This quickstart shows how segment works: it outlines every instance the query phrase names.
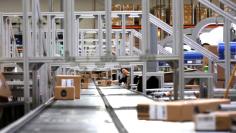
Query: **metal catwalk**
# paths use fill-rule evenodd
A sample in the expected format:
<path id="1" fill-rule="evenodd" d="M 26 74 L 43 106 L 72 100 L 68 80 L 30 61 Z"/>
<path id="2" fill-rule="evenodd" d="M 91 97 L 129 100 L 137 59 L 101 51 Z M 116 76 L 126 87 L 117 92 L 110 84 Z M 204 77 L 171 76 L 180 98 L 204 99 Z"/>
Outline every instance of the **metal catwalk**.
<path id="1" fill-rule="evenodd" d="M 19 129 L 15 130 L 14 126 L 9 125 L 11 128 L 8 127 L 2 130 L 2 132 L 39 133 L 37 132 L 50 133 L 79 133 L 114 133 L 118 132 L 123 133 L 131 133 L 156 132 L 154 131 L 163 132 L 194 132 L 194 126 L 193 122 L 172 122 L 154 121 L 150 121 L 138 120 L 137 116 L 136 107 L 137 103 L 143 103 L 152 102 L 154 101 L 140 94 L 130 91 L 126 89 L 123 89 L 118 86 L 104 87 L 98 87 L 97 89 L 95 85 L 90 85 L 89 89 L 83 89 L 81 93 L 81 99 L 77 100 L 69 101 L 63 101 L 59 100 L 55 101 L 50 104 L 37 115 L 30 120 L 26 122 L 22 121 L 23 125 Z"/>

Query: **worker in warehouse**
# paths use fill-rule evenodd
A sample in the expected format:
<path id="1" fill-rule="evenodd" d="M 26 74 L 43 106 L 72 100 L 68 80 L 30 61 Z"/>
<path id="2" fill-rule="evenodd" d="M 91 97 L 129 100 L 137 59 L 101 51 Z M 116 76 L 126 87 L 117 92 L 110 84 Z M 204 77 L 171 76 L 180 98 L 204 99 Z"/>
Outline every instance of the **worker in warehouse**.
<path id="1" fill-rule="evenodd" d="M 122 75 L 122 76 L 119 80 L 119 84 L 122 85 L 122 86 L 127 88 L 129 85 L 130 84 L 129 80 L 130 82 L 129 77 L 129 71 L 127 69 L 123 68 L 121 68 L 120 71 Z"/>

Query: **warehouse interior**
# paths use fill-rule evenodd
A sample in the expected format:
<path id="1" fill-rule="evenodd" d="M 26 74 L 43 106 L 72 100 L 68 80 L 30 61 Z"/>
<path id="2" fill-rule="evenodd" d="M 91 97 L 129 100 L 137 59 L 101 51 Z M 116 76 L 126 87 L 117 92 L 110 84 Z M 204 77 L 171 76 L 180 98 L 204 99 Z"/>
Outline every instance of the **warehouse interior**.
<path id="1" fill-rule="evenodd" d="M 225 133 L 236 132 L 236 53 L 236 0 L 0 0 L 0 133 L 50 133 L 54 132 L 61 133 L 72 133 L 76 132 L 87 133 L 132 133 L 155 132 L 175 133 L 214 132 Z"/>

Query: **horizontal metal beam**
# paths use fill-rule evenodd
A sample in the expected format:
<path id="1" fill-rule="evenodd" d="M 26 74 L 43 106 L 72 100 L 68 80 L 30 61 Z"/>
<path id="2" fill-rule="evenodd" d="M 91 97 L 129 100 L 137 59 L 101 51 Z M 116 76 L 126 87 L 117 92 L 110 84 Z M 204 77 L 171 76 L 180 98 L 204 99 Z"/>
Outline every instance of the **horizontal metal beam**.
<path id="1" fill-rule="evenodd" d="M 198 72 L 185 72 L 184 74 L 184 78 L 213 78 L 213 74 L 212 73 Z"/>
<path id="2" fill-rule="evenodd" d="M 101 15 L 105 15 L 105 11 L 82 11 L 78 12 L 74 12 L 74 13 L 76 16 L 81 15 L 92 15 L 96 16 Z M 121 15 L 123 14 L 128 15 L 132 14 L 133 15 L 140 15 L 143 13 L 140 11 L 112 11 L 112 15 Z M 53 16 L 62 17 L 64 16 L 64 12 L 41 12 L 41 15 L 44 16 Z M 3 16 L 23 16 L 22 12 L 12 12 L 10 13 L 3 13 Z M 31 14 L 33 13 L 29 13 L 29 16 L 33 15 Z"/>
<path id="3" fill-rule="evenodd" d="M 109 56 L 101 57 L 90 56 L 76 57 L 71 57 L 68 59 L 66 61 L 64 57 L 33 57 L 29 58 L 29 63 L 51 63 L 70 62 L 79 63 L 104 62 L 138 62 L 153 61 L 157 60 L 160 61 L 173 60 L 177 60 L 178 56 L 174 55 L 153 55 L 149 56 L 117 56 L 119 57 L 114 56 L 108 57 Z M 21 63 L 23 62 L 23 58 L 0 58 L 0 63 L 13 63 L 11 62 L 17 63 Z"/>

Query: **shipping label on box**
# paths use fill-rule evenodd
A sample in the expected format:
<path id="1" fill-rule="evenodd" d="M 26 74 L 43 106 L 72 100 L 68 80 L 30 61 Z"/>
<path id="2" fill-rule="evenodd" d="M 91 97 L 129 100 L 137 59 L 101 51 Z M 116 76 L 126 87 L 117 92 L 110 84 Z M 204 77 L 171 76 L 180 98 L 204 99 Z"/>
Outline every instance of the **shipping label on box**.
<path id="1" fill-rule="evenodd" d="M 216 118 L 214 114 L 198 114 L 195 118 L 195 129 L 198 130 L 216 130 Z"/>
<path id="2" fill-rule="evenodd" d="M 157 119 L 162 120 L 167 120 L 167 107 L 164 105 L 158 105 L 156 109 L 157 109 Z"/>
<path id="3" fill-rule="evenodd" d="M 156 120 L 157 118 L 157 106 L 155 105 L 149 105 L 149 119 L 152 120 Z"/>

